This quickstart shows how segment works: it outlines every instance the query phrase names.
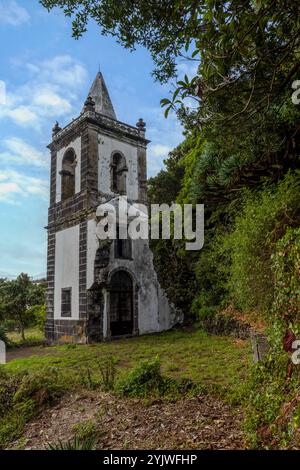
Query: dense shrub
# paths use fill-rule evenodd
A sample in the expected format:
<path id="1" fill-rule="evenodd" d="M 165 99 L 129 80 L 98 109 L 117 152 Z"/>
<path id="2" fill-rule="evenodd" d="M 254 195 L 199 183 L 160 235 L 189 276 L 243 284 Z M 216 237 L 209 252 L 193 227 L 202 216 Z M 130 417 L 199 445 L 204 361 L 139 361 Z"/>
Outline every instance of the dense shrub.
<path id="1" fill-rule="evenodd" d="M 0 449 L 4 448 L 10 444 L 12 440 L 17 439 L 23 432 L 24 426 L 41 407 L 50 403 L 61 395 L 66 385 L 59 379 L 57 370 L 52 367 L 46 367 L 38 371 L 30 372 L 21 374 L 10 374 L 0 367 Z"/>
<path id="2" fill-rule="evenodd" d="M 222 335 L 230 336 L 231 335 L 238 338 L 245 339 L 249 337 L 250 331 L 250 325 L 249 325 L 229 316 L 217 311 L 214 307 L 207 307 L 201 309 L 199 313 L 199 322 L 203 330 L 211 334 Z"/>
<path id="3" fill-rule="evenodd" d="M 154 360 L 143 361 L 136 367 L 124 378 L 118 383 L 116 389 L 119 394 L 123 396 L 134 397 L 163 396 L 165 395 L 174 397 L 175 396 L 180 396 L 189 392 L 195 388 L 195 384 L 189 379 L 185 378 L 178 379 L 178 380 L 163 376 L 161 372 L 161 364 L 159 358 L 152 359 Z"/>
<path id="4" fill-rule="evenodd" d="M 151 394 L 156 395 L 160 395 L 161 389 L 163 388 L 164 380 L 161 374 L 160 366 L 161 367 L 160 361 L 157 357 L 153 360 L 145 361 L 142 362 L 128 374 L 126 378 L 121 381 L 118 385 L 118 390 L 121 395 L 126 396 L 144 397 Z"/>
<path id="5" fill-rule="evenodd" d="M 245 311 L 255 309 L 264 315 L 270 325 L 268 341 L 271 348 L 266 359 L 251 368 L 245 391 L 246 420 L 245 424 L 252 447 L 265 448 L 286 448 L 296 443 L 295 438 L 299 443 L 298 420 L 299 371 L 295 367 L 291 376 L 288 380 L 290 359 L 283 349 L 283 338 L 287 329 L 291 327 L 298 339 L 300 331 L 300 228 L 300 207 L 299 203 L 300 185 L 299 173 L 290 173 L 276 186 L 267 186 L 259 193 L 246 194 L 246 198 L 241 212 L 237 215 L 233 232 L 224 243 L 231 249 L 231 271 L 228 285 L 236 306 Z"/>
<path id="6" fill-rule="evenodd" d="M 265 360 L 252 366 L 244 392 L 245 420 L 245 430 L 247 431 L 250 447 L 270 449 L 269 448 L 277 449 L 294 447 L 299 448 L 300 443 L 299 386 L 300 372 L 298 368 L 295 368 L 291 379 L 287 381 L 287 367 L 289 363 L 289 359 L 288 354 L 283 351 L 281 341 L 281 328 L 277 324 L 273 329 L 271 337 L 271 341 L 273 345 L 271 352 Z M 277 336 L 279 341 L 274 340 L 274 335 Z"/>
<path id="7" fill-rule="evenodd" d="M 28 316 L 29 320 L 27 324 L 27 326 L 36 326 L 42 331 L 44 331 L 45 327 L 46 317 L 46 305 L 35 305 L 29 308 L 28 309 Z"/>
<path id="8" fill-rule="evenodd" d="M 16 404 L 14 398 L 23 377 L 16 375 L 10 375 L 1 366 L 0 371 L 0 449 L 5 448 L 11 441 L 19 436 L 27 419 L 31 416 L 34 408 L 33 402 L 27 398 Z"/>
<path id="9" fill-rule="evenodd" d="M 13 403 L 13 398 L 16 391 L 18 387 L 19 383 L 18 379 L 14 376 L 10 376 L 4 369 L 3 366 L 0 366 L 0 418 L 12 407 Z"/>
<path id="10" fill-rule="evenodd" d="M 4 328 L 7 332 L 17 330 L 18 327 L 17 326 L 16 322 L 12 319 L 4 319 L 1 323 L 2 328 Z"/>
<path id="11" fill-rule="evenodd" d="M 299 204 L 300 184 L 299 173 L 289 174 L 276 186 L 267 186 L 260 193 L 246 193 L 242 211 L 237 215 L 233 232 L 227 239 L 225 245 L 231 250 L 231 271 L 228 283 L 230 292 L 236 306 L 244 311 L 255 309 L 261 312 L 267 312 L 272 304 L 274 293 L 274 278 L 272 270 L 272 255 L 275 250 L 276 243 L 283 235 L 289 226 L 297 226 L 300 222 L 300 208 Z"/>
<path id="12" fill-rule="evenodd" d="M 180 240 L 160 240 L 151 240 L 151 248 L 155 257 L 153 258 L 159 281 L 166 293 L 169 299 L 179 311 L 183 313 L 185 320 L 191 321 L 191 306 L 197 290 L 195 275 L 193 267 L 197 257 L 197 252 L 190 251 L 186 251 L 184 247 L 184 241 Z"/>
<path id="13" fill-rule="evenodd" d="M 272 325 L 269 332 L 269 341 L 271 348 L 267 360 L 253 367 L 247 384 L 249 391 L 246 403 L 247 408 L 246 417 L 246 429 L 250 435 L 251 445 L 266 448 L 284 448 L 294 446 L 299 447 L 300 441 L 300 410 L 299 403 L 300 399 L 299 390 L 300 371 L 298 367 L 291 368 L 291 360 L 289 356 L 283 349 L 283 338 L 287 328 L 291 328 L 299 340 L 300 332 L 300 228 L 288 228 L 283 237 L 278 240 L 275 253 L 272 258 L 272 264 L 274 280 L 274 298 L 270 318 Z"/>
<path id="14" fill-rule="evenodd" d="M 272 262 L 274 277 L 274 294 L 273 311 L 278 318 L 283 320 L 287 327 L 289 323 L 295 324 L 300 323 L 300 228 L 293 229 L 289 228 L 283 237 L 277 242 L 276 251 L 273 257 Z"/>
<path id="15" fill-rule="evenodd" d="M 58 378 L 58 370 L 53 367 L 46 367 L 38 371 L 24 375 L 14 396 L 15 402 L 21 402 L 29 398 L 34 400 L 38 407 L 39 406 L 45 403 L 52 401 L 61 395 L 62 391 L 62 384 L 59 383 Z"/>
<path id="16" fill-rule="evenodd" d="M 212 308 L 222 305 L 226 305 L 228 298 L 228 292 L 227 283 L 229 272 L 230 258 L 224 242 L 225 234 L 222 228 L 216 235 L 215 231 L 205 230 L 205 244 L 202 250 L 199 252 L 197 261 L 195 264 L 195 274 L 197 282 L 197 288 L 198 292 L 193 301 L 192 306 L 192 311 L 197 319 L 201 309 Z"/>

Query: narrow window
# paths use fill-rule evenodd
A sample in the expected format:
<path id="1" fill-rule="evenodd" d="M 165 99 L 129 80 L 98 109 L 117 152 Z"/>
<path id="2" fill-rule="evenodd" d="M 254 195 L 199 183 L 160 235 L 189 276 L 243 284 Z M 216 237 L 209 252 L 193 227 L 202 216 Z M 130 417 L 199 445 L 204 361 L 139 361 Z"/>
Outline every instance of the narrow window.
<path id="1" fill-rule="evenodd" d="M 127 239 L 120 239 L 120 229 L 118 224 L 117 229 L 115 244 L 115 258 L 131 259 L 132 257 L 132 243 L 127 230 Z"/>
<path id="2" fill-rule="evenodd" d="M 126 161 L 123 155 L 116 152 L 113 156 L 111 166 L 111 188 L 114 193 L 121 194 L 126 194 L 126 174 L 128 170 L 126 165 Z"/>
<path id="3" fill-rule="evenodd" d="M 72 292 L 72 288 L 63 288 L 61 291 L 61 317 L 70 317 L 72 316 L 71 309 L 71 302 Z"/>
<path id="4" fill-rule="evenodd" d="M 76 157 L 75 153 L 73 149 L 68 149 L 65 154 L 62 161 L 62 169 L 60 173 L 61 177 L 61 201 L 65 200 L 71 197 L 75 194 L 75 175 Z"/>

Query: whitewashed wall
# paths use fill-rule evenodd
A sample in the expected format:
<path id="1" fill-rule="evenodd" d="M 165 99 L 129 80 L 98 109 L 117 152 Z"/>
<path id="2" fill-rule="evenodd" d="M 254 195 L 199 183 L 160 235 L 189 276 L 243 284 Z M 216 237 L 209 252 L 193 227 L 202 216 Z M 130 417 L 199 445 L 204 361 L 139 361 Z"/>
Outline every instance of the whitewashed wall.
<path id="1" fill-rule="evenodd" d="M 173 307 L 169 304 L 168 300 L 160 286 L 157 277 L 153 264 L 153 255 L 151 251 L 147 240 L 133 240 L 132 250 L 133 260 L 119 259 L 114 259 L 114 243 L 111 247 L 109 270 L 111 272 L 117 268 L 125 267 L 134 274 L 139 286 L 138 299 L 138 326 L 140 334 L 143 334 L 162 331 L 171 328 L 178 320 L 177 315 Z M 97 250 L 99 246 L 99 242 L 96 235 L 96 224 L 95 220 L 88 220 L 87 250 L 87 288 L 91 287 L 94 281 L 94 263 Z M 107 297 L 105 294 L 105 301 L 103 327 L 104 336 L 106 336 L 108 326 L 107 323 Z"/>
<path id="2" fill-rule="evenodd" d="M 79 136 L 66 147 L 64 147 L 57 152 L 57 157 L 56 190 L 56 202 L 61 202 L 61 177 L 60 173 L 62 169 L 62 160 L 65 153 L 69 148 L 73 148 L 76 155 L 76 159 L 77 163 L 75 169 L 75 193 L 80 192 L 81 188 L 81 137 Z"/>
<path id="3" fill-rule="evenodd" d="M 98 190 L 108 194 L 111 194 L 111 156 L 113 152 L 119 152 L 124 155 L 128 169 L 126 180 L 127 195 L 129 199 L 136 200 L 138 199 L 138 180 L 137 157 L 137 149 L 134 145 L 128 144 L 104 135 L 99 134 L 98 139 L 99 144 L 98 145 L 99 156 L 98 165 L 99 176 L 98 181 Z"/>
<path id="4" fill-rule="evenodd" d="M 68 319 L 76 320 L 79 319 L 79 225 L 78 225 L 56 233 L 55 264 L 55 275 L 54 318 L 59 319 L 61 318 L 61 288 L 72 288 L 72 317 Z"/>

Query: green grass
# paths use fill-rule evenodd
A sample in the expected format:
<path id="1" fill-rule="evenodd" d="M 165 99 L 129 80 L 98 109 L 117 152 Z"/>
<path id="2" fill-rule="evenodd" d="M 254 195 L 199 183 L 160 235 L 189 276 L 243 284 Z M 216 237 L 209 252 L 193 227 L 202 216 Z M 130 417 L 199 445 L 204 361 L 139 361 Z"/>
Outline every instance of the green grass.
<path id="1" fill-rule="evenodd" d="M 97 361 L 106 359 L 113 356 L 116 360 L 118 375 L 120 379 L 141 361 L 151 359 L 158 355 L 162 365 L 162 373 L 173 378 L 188 378 L 195 382 L 203 385 L 220 387 L 230 391 L 245 378 L 251 355 L 250 341 L 240 341 L 227 337 L 209 335 L 198 329 L 191 332 L 181 330 L 91 345 L 68 345 L 43 348 L 43 355 L 29 357 L 22 359 L 16 359 L 8 363 L 5 367 L 8 371 L 14 372 L 25 371 L 34 371 L 46 366 L 52 366 L 58 369 L 70 383 L 70 387 L 78 381 L 78 371 L 87 368 L 94 372 L 98 371 Z"/>
<path id="2" fill-rule="evenodd" d="M 37 327 L 30 327 L 32 328 L 27 328 L 25 331 L 25 341 L 22 340 L 21 335 L 20 333 L 16 331 L 8 332 L 7 335 L 8 338 L 11 343 L 18 346 L 22 346 L 31 345 L 43 342 L 44 340 L 44 335 L 42 331 Z"/>
<path id="3" fill-rule="evenodd" d="M 225 399 L 232 403 L 242 403 L 243 387 L 251 358 L 250 342 L 237 340 L 231 337 L 211 336 L 198 329 L 191 331 L 180 330 L 92 345 L 69 345 L 49 347 L 34 346 L 30 351 L 36 351 L 36 355 L 12 360 L 0 369 L 2 374 L 0 408 L 0 449 L 5 448 L 17 439 L 21 438 L 26 423 L 46 406 L 50 406 L 60 397 L 71 390 L 79 391 L 100 389 L 104 390 L 103 371 L 108 371 L 107 364 L 116 364 L 117 379 L 108 388 L 116 393 L 120 393 L 120 385 L 129 384 L 135 396 L 140 396 L 144 386 L 136 372 L 145 374 L 147 364 L 149 376 L 149 364 L 153 364 L 159 358 L 159 364 L 161 368 L 159 372 L 161 397 L 176 399 L 187 393 L 197 394 L 205 392 Z M 157 393 L 157 387 L 148 393 Z M 153 383 L 157 385 L 156 375 Z M 17 352 L 22 355 L 22 348 Z M 115 377 L 115 366 L 113 370 Z"/>

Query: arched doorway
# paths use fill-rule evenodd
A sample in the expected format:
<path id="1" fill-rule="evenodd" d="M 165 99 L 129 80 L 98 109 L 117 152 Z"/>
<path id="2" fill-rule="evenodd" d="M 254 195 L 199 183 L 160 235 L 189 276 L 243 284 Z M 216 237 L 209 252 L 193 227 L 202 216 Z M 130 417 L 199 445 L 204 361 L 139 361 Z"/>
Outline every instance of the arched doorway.
<path id="1" fill-rule="evenodd" d="M 133 333 L 133 286 L 132 279 L 126 271 L 121 270 L 118 271 L 112 276 L 110 284 L 110 328 L 111 336 L 117 336 L 131 334 Z"/>

